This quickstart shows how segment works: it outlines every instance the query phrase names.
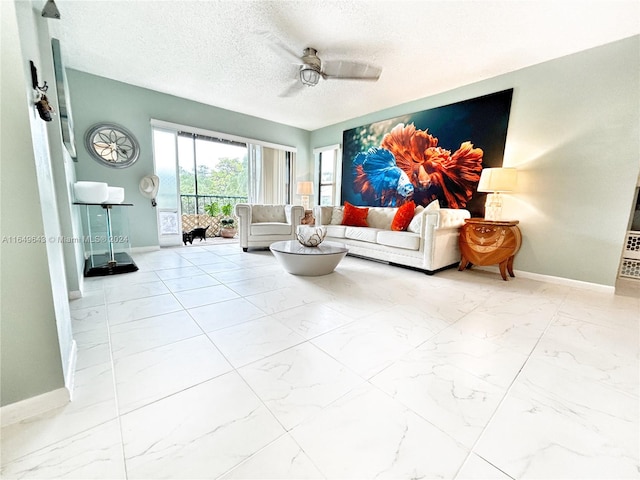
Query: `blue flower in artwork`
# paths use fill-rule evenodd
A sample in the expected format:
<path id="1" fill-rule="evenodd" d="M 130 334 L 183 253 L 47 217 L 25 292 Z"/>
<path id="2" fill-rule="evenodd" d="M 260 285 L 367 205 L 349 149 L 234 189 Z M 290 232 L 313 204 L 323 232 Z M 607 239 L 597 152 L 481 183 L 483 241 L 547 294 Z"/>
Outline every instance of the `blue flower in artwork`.
<path id="1" fill-rule="evenodd" d="M 397 166 L 395 157 L 390 151 L 384 148 L 371 147 L 367 152 L 358 153 L 353 161 L 354 177 L 354 191 L 360 194 L 366 204 L 372 206 L 399 206 L 414 194 L 414 187 L 406 173 Z"/>

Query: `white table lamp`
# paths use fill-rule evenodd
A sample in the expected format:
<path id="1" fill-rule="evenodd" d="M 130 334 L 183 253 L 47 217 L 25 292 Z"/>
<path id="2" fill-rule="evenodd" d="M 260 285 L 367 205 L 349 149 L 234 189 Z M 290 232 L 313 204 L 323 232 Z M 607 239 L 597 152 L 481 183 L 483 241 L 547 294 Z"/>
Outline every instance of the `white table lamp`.
<path id="1" fill-rule="evenodd" d="M 310 210 L 309 200 L 309 196 L 313 194 L 313 182 L 309 181 L 302 181 L 297 183 L 297 194 L 301 196 L 302 200 L 302 204 L 305 210 Z"/>
<path id="2" fill-rule="evenodd" d="M 482 171 L 477 190 L 479 192 L 490 192 L 485 203 L 485 220 L 498 221 L 502 220 L 502 206 L 503 202 L 500 193 L 513 191 L 515 187 L 517 179 L 517 170 L 514 168 L 485 168 Z"/>

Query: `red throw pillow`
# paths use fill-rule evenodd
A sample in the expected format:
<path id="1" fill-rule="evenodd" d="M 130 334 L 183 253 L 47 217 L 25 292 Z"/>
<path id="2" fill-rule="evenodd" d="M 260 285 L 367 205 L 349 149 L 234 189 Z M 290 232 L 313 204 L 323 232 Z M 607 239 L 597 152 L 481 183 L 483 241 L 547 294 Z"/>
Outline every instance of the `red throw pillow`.
<path id="1" fill-rule="evenodd" d="M 395 215 L 391 225 L 391 230 L 396 231 L 403 231 L 407 229 L 409 225 L 413 218 L 415 210 L 415 203 L 412 201 L 405 203 L 399 207 Z"/>
<path id="2" fill-rule="evenodd" d="M 356 207 L 345 201 L 343 212 L 343 216 L 342 225 L 362 227 L 368 227 L 367 219 L 368 213 L 369 208 L 362 208 Z"/>

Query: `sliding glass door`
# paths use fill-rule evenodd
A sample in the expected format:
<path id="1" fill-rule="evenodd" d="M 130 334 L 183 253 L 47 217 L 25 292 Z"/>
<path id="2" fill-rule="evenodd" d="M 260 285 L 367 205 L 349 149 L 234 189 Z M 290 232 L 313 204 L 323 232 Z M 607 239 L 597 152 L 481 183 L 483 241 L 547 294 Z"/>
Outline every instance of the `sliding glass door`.
<path id="1" fill-rule="evenodd" d="M 181 227 L 179 203 L 179 194 L 177 178 L 177 141 L 176 132 L 162 129 L 153 128 L 153 144 L 155 173 L 160 179 L 158 193 L 156 197 L 157 204 L 156 208 L 159 244 L 161 247 L 181 244 Z"/>
<path id="2" fill-rule="evenodd" d="M 152 119 L 155 173 L 160 177 L 160 187 L 157 199 L 158 229 L 160 246 L 178 245 L 182 243 L 182 231 L 188 231 L 197 226 L 203 227 L 211 224 L 211 217 L 207 216 L 206 206 L 216 202 L 220 207 L 229 203 L 233 207 L 238 203 L 292 203 L 292 180 L 295 176 L 295 149 L 226 135 L 194 128 L 180 126 Z M 215 234 L 215 227 L 207 231 L 208 236 Z"/>
<path id="3" fill-rule="evenodd" d="M 202 135 L 184 132 L 178 132 L 178 149 L 179 185 L 182 215 L 199 215 L 204 214 L 206 205 L 216 202 L 221 206 L 225 204 L 234 205 L 248 200 L 248 165 L 247 144 L 219 139 Z"/>

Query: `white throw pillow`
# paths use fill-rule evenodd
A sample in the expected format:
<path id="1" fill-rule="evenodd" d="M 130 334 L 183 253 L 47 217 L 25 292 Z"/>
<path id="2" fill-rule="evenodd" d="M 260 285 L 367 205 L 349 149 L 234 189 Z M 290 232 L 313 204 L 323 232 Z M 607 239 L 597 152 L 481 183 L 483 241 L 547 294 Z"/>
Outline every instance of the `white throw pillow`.
<path id="1" fill-rule="evenodd" d="M 422 211 L 434 211 L 440 209 L 439 201 L 436 199 L 429 204 L 426 208 L 422 206 L 416 207 L 415 211 L 414 216 L 407 229 L 407 231 L 414 233 L 420 233 L 422 225 L 422 220 L 424 216 Z"/>
<path id="2" fill-rule="evenodd" d="M 439 202 L 436 198 L 436 200 L 432 201 L 426 208 L 427 211 L 439 210 L 440 208 Z"/>
<path id="3" fill-rule="evenodd" d="M 393 207 L 369 207 L 369 210 L 367 218 L 367 222 L 369 227 L 387 230 L 391 230 L 391 225 L 398 209 Z"/>
<path id="4" fill-rule="evenodd" d="M 413 233 L 420 233 L 421 226 L 422 222 L 422 214 L 425 209 L 422 205 L 416 207 L 414 212 L 414 216 L 406 230 Z"/>
<path id="5" fill-rule="evenodd" d="M 334 206 L 333 209 L 330 223 L 333 225 L 340 225 L 342 224 L 343 216 L 343 207 L 341 206 Z"/>

